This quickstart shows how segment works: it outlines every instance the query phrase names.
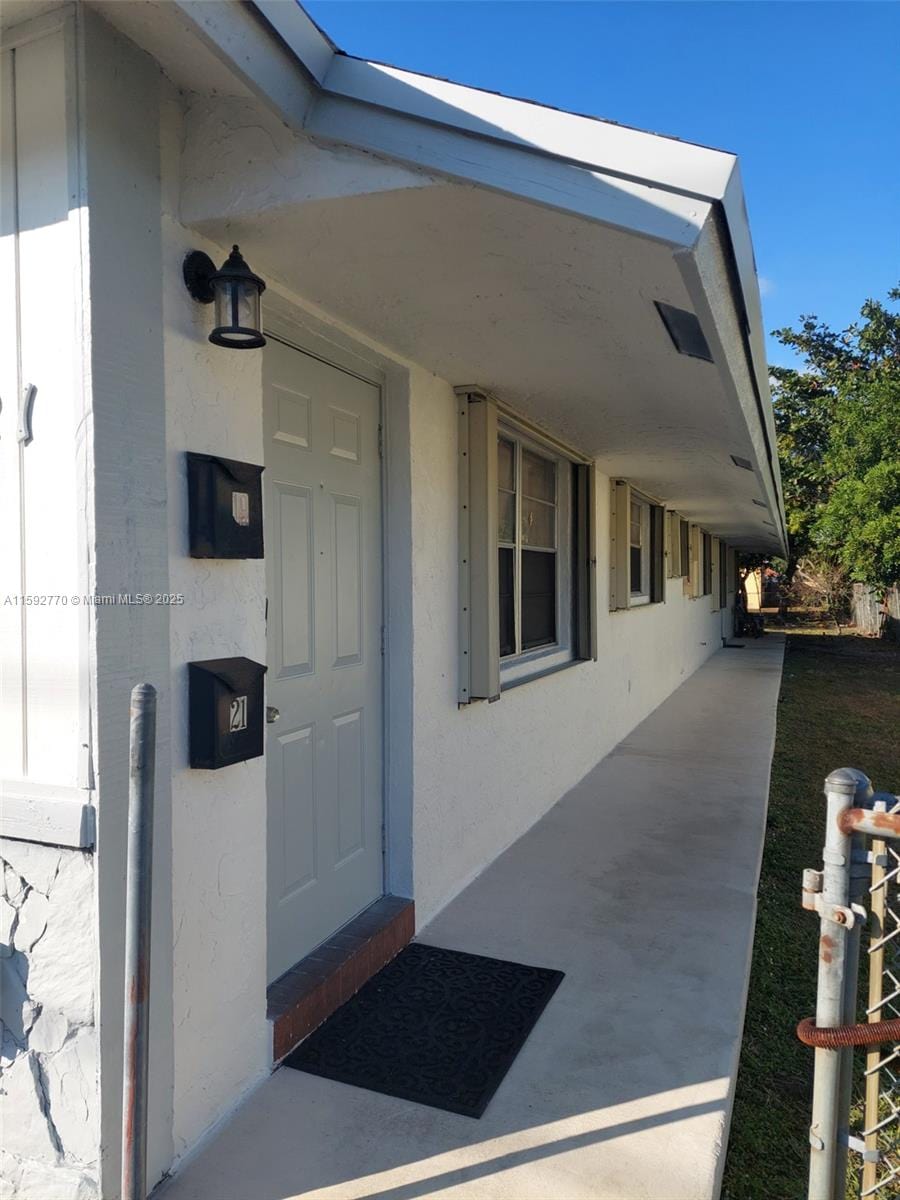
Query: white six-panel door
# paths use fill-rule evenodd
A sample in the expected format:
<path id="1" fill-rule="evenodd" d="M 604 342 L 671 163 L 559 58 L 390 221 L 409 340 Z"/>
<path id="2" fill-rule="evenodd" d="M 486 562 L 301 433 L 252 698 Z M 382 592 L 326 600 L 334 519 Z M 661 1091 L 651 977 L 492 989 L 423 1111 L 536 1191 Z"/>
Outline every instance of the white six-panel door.
<path id="1" fill-rule="evenodd" d="M 382 672 L 381 483 L 378 439 L 380 396 L 378 387 L 271 338 L 264 352 L 264 523 L 267 582 L 267 703 L 281 714 L 267 729 L 268 836 L 268 974 L 273 980 L 382 893 Z"/>

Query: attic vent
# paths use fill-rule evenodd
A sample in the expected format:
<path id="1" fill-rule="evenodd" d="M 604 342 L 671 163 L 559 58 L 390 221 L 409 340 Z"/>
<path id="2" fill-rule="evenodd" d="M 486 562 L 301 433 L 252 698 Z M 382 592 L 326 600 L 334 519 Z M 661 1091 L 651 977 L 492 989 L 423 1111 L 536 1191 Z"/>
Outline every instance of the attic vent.
<path id="1" fill-rule="evenodd" d="M 751 462 L 745 458 L 731 454 L 731 458 L 735 466 L 748 471 L 753 471 L 753 466 Z"/>
<path id="2" fill-rule="evenodd" d="M 760 500 L 754 498 L 752 501 L 753 504 L 764 509 L 768 508 L 767 507 L 766 503 Z"/>
<path id="3" fill-rule="evenodd" d="M 697 316 L 693 313 L 656 300 L 655 305 L 676 349 L 682 354 L 710 362 L 714 361 Z"/>

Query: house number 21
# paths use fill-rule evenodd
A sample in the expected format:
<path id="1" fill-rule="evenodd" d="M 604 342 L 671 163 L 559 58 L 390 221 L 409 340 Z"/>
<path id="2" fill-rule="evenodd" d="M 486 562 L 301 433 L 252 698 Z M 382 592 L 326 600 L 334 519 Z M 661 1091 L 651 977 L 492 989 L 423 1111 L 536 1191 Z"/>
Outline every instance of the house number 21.
<path id="1" fill-rule="evenodd" d="M 247 729 L 247 695 L 241 695 L 234 698 L 231 703 L 230 710 L 230 732 L 238 732 Z"/>

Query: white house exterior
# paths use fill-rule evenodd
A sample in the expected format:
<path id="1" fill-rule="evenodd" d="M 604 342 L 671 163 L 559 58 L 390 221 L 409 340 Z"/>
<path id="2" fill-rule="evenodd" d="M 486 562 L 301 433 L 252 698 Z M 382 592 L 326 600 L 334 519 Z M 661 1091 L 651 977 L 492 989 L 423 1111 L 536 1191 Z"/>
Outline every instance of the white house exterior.
<path id="1" fill-rule="evenodd" d="M 737 161 L 732 155 L 340 55 L 292 0 L 4 4 L 3 8 L 0 485 L 2 489 L 0 755 L 3 796 L 3 1195 L 38 1200 L 119 1196 L 129 689 L 146 680 L 159 690 L 152 950 L 149 1181 L 158 1181 L 269 1072 L 283 1049 L 266 1014 L 269 985 L 383 895 L 412 899 L 418 928 L 528 828 L 731 635 L 736 550 L 784 551 L 784 527 L 756 277 Z M 267 665 L 267 701 L 282 717 L 266 727 L 266 754 L 218 770 L 190 768 L 187 664 L 239 656 Z M 263 466 L 265 558 L 223 559 L 190 556 L 186 452 Z M 210 311 L 187 294 L 181 263 L 196 248 L 222 263 L 234 242 L 268 285 L 262 301 L 267 348 L 238 352 L 209 344 Z"/>

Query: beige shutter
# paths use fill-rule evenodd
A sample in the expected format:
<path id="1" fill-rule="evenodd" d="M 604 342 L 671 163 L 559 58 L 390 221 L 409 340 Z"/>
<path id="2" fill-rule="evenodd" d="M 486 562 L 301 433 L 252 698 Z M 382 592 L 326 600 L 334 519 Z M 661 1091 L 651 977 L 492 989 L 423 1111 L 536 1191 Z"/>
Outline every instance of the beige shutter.
<path id="1" fill-rule="evenodd" d="M 720 607 L 720 594 L 719 557 L 721 550 L 720 539 L 711 536 L 710 543 L 711 564 L 710 577 L 711 585 L 710 589 L 711 611 L 718 611 Z"/>
<path id="2" fill-rule="evenodd" d="M 622 480 L 613 480 L 610 486 L 610 610 L 628 608 L 630 593 L 629 570 L 629 522 L 631 491 L 629 483 Z"/>
<path id="3" fill-rule="evenodd" d="M 690 529 L 690 594 L 692 598 L 698 598 L 703 594 L 702 547 L 702 532 L 699 526 L 691 524 Z"/>
<path id="4" fill-rule="evenodd" d="M 477 389 L 456 389 L 459 403 L 459 605 L 459 702 L 464 703 L 478 699 L 496 700 L 500 695 L 497 475 L 497 410 L 495 400 Z"/>
<path id="5" fill-rule="evenodd" d="M 597 555 L 595 517 L 596 495 L 596 473 L 593 464 L 574 464 L 572 468 L 575 500 L 574 524 L 575 550 L 574 606 L 575 610 L 574 643 L 575 658 L 597 660 L 596 619 L 596 563 Z"/>

